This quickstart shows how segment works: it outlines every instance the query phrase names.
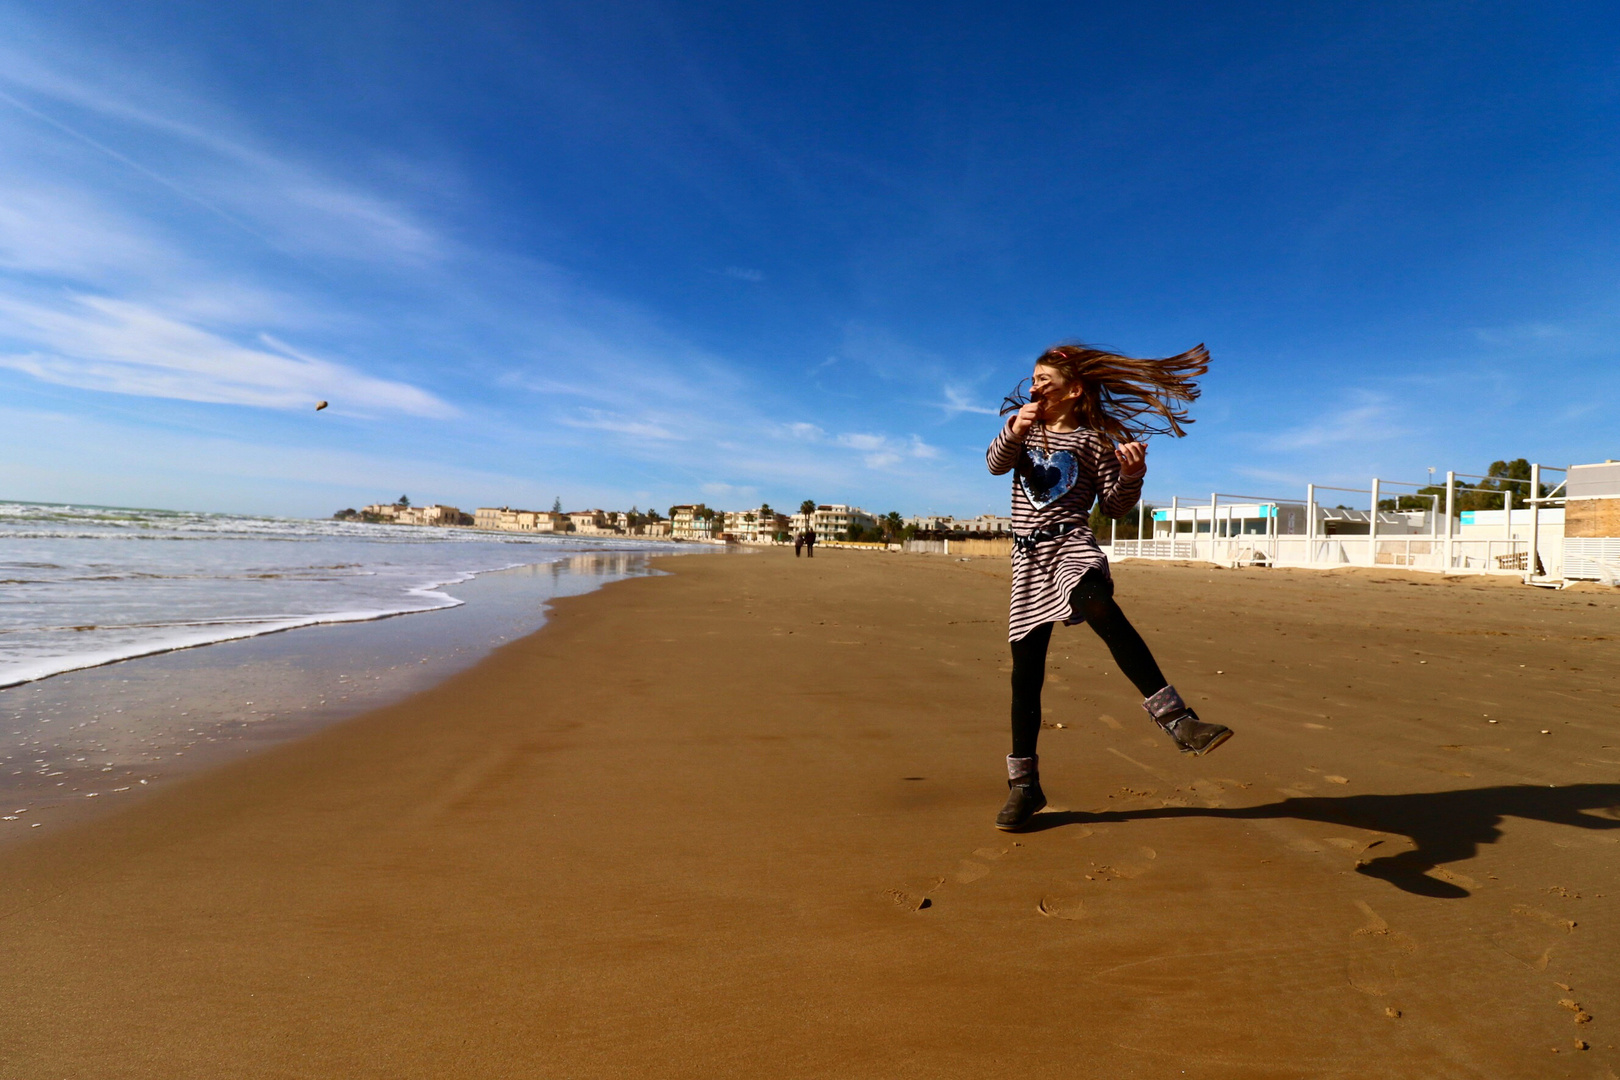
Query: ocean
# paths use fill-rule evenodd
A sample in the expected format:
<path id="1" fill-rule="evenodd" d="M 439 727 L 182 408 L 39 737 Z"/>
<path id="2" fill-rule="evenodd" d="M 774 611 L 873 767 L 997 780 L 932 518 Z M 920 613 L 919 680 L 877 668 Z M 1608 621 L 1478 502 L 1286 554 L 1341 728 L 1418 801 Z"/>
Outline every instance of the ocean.
<path id="1" fill-rule="evenodd" d="M 69 505 L 0 503 L 0 688 L 128 658 L 324 623 L 364 621 L 460 604 L 442 589 L 485 572 L 566 560 L 580 552 L 678 550 L 684 547 L 625 540 L 493 534 L 468 530 Z"/>
<path id="2" fill-rule="evenodd" d="M 708 546 L 623 540 L 494 534 L 464 530 L 81 506 L 0 503 L 0 844 L 113 807 L 201 770 L 426 689 L 543 625 L 549 601 L 654 572 L 648 561 L 655 554 L 713 552 Z"/>

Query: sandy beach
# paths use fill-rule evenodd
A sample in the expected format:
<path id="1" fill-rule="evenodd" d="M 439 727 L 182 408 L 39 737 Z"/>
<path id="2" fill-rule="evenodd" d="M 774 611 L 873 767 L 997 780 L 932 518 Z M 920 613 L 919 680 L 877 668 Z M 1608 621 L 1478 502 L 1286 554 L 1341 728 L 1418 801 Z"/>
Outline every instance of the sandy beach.
<path id="1" fill-rule="evenodd" d="M 0 851 L 0 968 L 9 991 L 0 1032 L 0 1074 L 10 1077 L 1155 1077 L 1615 1077 L 1620 1020 L 1620 595 L 1592 587 L 1553 593 L 1506 582 L 1387 571 L 1287 572 L 1125 562 L 1116 569 L 1121 601 L 1187 699 L 1238 736 L 1208 759 L 1179 758 L 1087 628 L 1059 629 L 1048 679 L 1041 773 L 1053 806 L 1019 837 L 994 831 L 1007 739 L 1006 561 L 823 550 L 812 561 L 776 551 L 659 563 L 668 572 L 558 601 L 546 627 L 420 695 L 177 784 L 126 810 Z"/>

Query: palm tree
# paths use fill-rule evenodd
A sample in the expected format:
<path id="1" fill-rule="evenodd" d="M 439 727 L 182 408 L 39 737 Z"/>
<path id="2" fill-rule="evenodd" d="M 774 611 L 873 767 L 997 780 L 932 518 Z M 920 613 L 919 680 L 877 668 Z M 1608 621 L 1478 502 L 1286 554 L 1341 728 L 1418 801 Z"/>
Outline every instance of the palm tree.
<path id="1" fill-rule="evenodd" d="M 799 507 L 799 513 L 806 515 L 810 515 L 815 512 L 818 504 L 813 500 L 804 500 Z"/>

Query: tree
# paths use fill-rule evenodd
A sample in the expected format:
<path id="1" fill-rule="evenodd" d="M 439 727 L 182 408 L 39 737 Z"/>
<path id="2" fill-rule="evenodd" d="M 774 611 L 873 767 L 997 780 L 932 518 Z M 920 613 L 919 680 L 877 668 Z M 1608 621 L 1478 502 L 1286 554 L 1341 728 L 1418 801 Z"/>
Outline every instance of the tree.
<path id="1" fill-rule="evenodd" d="M 408 507 L 411 505 L 409 497 L 406 495 L 402 494 L 396 502 L 395 506 Z"/>
<path id="2" fill-rule="evenodd" d="M 1501 509 L 1504 504 L 1504 492 L 1511 491 L 1516 505 L 1523 505 L 1530 493 L 1530 463 L 1523 457 L 1511 461 L 1497 460 L 1488 467 L 1487 478 L 1476 485 L 1461 480 L 1456 483 L 1455 511 L 1467 511 Z M 1446 487 L 1442 484 L 1422 488 L 1413 496 L 1401 496 L 1391 500 L 1380 500 L 1380 510 L 1428 509 L 1437 504 L 1428 496 L 1438 496 L 1438 508 L 1444 514 Z M 1537 494 L 1543 497 L 1551 490 L 1544 483 Z"/>
<path id="3" fill-rule="evenodd" d="M 555 497 L 552 509 L 552 513 L 562 513 L 562 505 L 560 497 Z"/>
<path id="4" fill-rule="evenodd" d="M 891 511 L 882 519 L 882 525 L 888 541 L 893 542 L 900 533 L 904 527 L 903 519 L 897 511 Z"/>
<path id="5" fill-rule="evenodd" d="M 799 507 L 799 513 L 805 515 L 810 515 L 815 513 L 818 504 L 813 500 L 804 500 Z"/>

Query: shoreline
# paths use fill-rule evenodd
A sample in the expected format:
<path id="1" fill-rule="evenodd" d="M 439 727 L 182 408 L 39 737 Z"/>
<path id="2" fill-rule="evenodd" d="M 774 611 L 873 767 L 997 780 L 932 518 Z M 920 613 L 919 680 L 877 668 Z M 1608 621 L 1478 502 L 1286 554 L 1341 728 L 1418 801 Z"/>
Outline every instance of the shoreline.
<path id="1" fill-rule="evenodd" d="M 455 591 L 436 607 L 369 618 L 322 620 L 88 666 L 0 689 L 0 717 L 10 721 L 0 738 L 0 847 L 23 838 L 34 829 L 88 817 L 227 761 L 307 734 L 427 689 L 463 670 L 506 641 L 541 629 L 552 601 L 629 577 L 652 574 L 653 552 L 603 551 L 467 574 L 439 587 Z"/>
<path id="2" fill-rule="evenodd" d="M 1608 689 L 1620 675 L 1620 606 L 1611 599 L 1447 582 L 1121 564 L 1120 600 L 1190 701 L 1238 736 L 1211 759 L 1183 759 L 1152 731 L 1102 646 L 1081 626 L 1054 635 L 1041 749 L 1050 807 L 1034 831 L 1009 837 L 989 825 L 1004 792 L 1007 567 L 997 561 L 829 553 L 821 559 L 684 560 L 653 576 L 558 600 L 546 625 L 424 692 L 184 781 L 127 810 L 0 852 L 5 974 L 26 987 L 0 1037 L 0 1056 L 24 1080 L 99 1071 L 134 1077 L 566 1075 L 612 1077 L 1004 1075 L 1019 1048 L 1039 1047 L 1015 1068 L 1030 1077 L 1194 1075 L 1202 1077 L 1540 1075 L 1551 1061 L 1594 1075 L 1620 1064 L 1608 1027 L 1620 1013 L 1620 922 L 1603 899 L 1619 888 L 1620 788 L 1599 765 L 1620 729 Z"/>

